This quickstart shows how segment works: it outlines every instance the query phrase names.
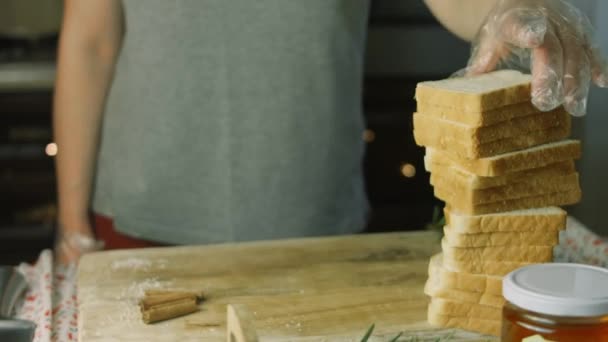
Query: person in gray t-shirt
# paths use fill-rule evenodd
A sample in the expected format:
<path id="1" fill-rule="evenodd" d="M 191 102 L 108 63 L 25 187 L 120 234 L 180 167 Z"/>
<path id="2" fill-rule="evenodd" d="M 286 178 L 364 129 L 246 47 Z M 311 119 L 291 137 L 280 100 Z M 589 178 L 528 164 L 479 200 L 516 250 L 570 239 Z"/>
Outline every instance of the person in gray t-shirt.
<path id="1" fill-rule="evenodd" d="M 54 114 L 59 196 L 60 251 L 64 260 L 75 260 L 82 252 L 95 247 L 89 211 L 112 221 L 111 233 L 130 241 L 170 244 L 202 244 L 235 241 L 355 233 L 364 227 L 368 212 L 361 167 L 363 153 L 361 99 L 363 56 L 369 4 L 368 0 L 86 0 L 67 0 L 60 42 Z M 426 1 L 441 21 L 460 36 L 470 40 L 495 2 L 475 0 L 447 1 Z M 508 26 L 520 30 L 529 27 L 525 21 Z M 107 247 L 115 247 L 111 239 L 105 239 Z"/>

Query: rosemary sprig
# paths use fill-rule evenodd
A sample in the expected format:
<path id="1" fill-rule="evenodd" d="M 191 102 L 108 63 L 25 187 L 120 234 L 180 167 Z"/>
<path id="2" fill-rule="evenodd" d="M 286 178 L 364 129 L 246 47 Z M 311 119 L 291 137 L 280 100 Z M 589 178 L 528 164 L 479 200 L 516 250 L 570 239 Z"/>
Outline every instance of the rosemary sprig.
<path id="1" fill-rule="evenodd" d="M 403 335 L 403 332 L 400 332 L 399 334 L 389 341 L 390 342 L 397 342 L 399 338 Z"/>
<path id="2" fill-rule="evenodd" d="M 375 327 L 375 324 L 372 324 L 368 329 L 366 333 L 362 339 L 361 342 L 367 342 L 371 336 Z"/>
<path id="3" fill-rule="evenodd" d="M 368 342 L 368 341 L 372 334 L 375 328 L 375 324 L 372 324 L 368 329 L 361 341 L 362 342 Z M 453 332 L 443 337 L 439 337 L 437 338 L 432 342 L 446 342 L 452 339 L 453 335 Z M 404 332 L 400 332 L 399 334 L 390 340 L 388 341 L 391 342 L 398 342 L 398 340 L 402 337 L 403 333 Z M 406 341 L 408 342 L 423 342 L 416 336 L 412 336 L 414 337 L 410 337 L 410 339 Z"/>

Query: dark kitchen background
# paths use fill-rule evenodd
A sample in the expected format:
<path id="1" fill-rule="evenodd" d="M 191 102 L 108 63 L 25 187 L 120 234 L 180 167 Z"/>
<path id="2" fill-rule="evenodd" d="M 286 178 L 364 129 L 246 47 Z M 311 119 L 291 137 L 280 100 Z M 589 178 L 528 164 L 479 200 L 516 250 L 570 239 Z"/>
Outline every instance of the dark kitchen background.
<path id="1" fill-rule="evenodd" d="M 368 192 L 373 210 L 368 232 L 422 229 L 431 219 L 433 208 L 440 204 L 433 196 L 422 162 L 423 150 L 415 145 L 412 135 L 411 113 L 416 109 L 413 96 L 416 83 L 422 80 L 443 78 L 465 65 L 469 50 L 468 44 L 456 38 L 439 25 L 429 12 L 421 0 L 373 0 L 367 48 L 364 102 L 367 130 L 362 138 L 367 142 L 367 152 L 364 163 Z M 55 186 L 52 156 L 58 151 L 52 142 L 51 125 L 51 105 L 57 35 L 56 29 L 60 0 L 36 0 L 36 7 L 41 14 L 36 18 L 22 18 L 33 21 L 39 28 L 36 32 L 19 31 L 20 23 L 11 23 L 6 6 L 18 6 L 28 1 L 14 0 L 11 5 L 2 0 L 0 6 L 0 265 L 35 260 L 40 250 L 51 247 L 54 235 L 55 203 Z"/>

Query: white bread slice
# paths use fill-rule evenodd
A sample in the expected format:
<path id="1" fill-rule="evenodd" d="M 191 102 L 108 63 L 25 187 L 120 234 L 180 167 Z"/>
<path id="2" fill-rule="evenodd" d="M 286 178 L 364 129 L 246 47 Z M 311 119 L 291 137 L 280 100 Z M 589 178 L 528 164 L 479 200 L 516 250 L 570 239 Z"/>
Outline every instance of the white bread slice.
<path id="1" fill-rule="evenodd" d="M 449 245 L 444 237 L 441 242 L 444 259 L 449 259 L 459 261 L 479 260 L 490 261 L 500 261 L 523 262 L 539 263 L 551 261 L 553 258 L 553 246 L 530 246 L 526 245 L 512 246 L 469 247 L 454 247 Z"/>
<path id="2" fill-rule="evenodd" d="M 418 145 L 438 149 L 457 156 L 461 158 L 474 159 L 489 157 L 499 155 L 505 153 L 522 150 L 531 147 L 562 140 L 568 137 L 571 132 L 571 126 L 569 124 L 545 129 L 522 133 L 521 135 L 509 137 L 483 143 L 467 141 L 463 141 L 440 134 L 439 131 L 428 129 L 424 130 L 414 129 L 414 136 L 415 140 Z"/>
<path id="3" fill-rule="evenodd" d="M 465 302 L 490 306 L 498 308 L 502 308 L 506 301 L 502 295 L 491 294 L 483 292 L 476 292 L 452 288 L 447 285 L 442 284 L 439 280 L 431 276 L 430 275 L 424 287 L 424 293 L 429 296 Z"/>
<path id="4" fill-rule="evenodd" d="M 575 188 L 567 191 L 538 195 L 525 197 L 514 199 L 508 199 L 498 202 L 486 203 L 473 205 L 471 202 L 454 200 L 446 200 L 451 209 L 467 215 L 477 215 L 494 213 L 549 206 L 562 206 L 571 205 L 579 202 L 581 198 L 582 194 L 579 184 Z M 440 188 L 434 187 L 435 195 L 439 198 L 449 198 L 449 193 Z"/>
<path id="5" fill-rule="evenodd" d="M 426 171 L 431 172 L 430 180 L 432 184 L 438 177 L 445 178 L 455 185 L 461 187 L 466 187 L 472 189 L 483 189 L 496 187 L 522 181 L 526 181 L 539 179 L 552 178 L 576 172 L 575 165 L 573 160 L 564 161 L 551 164 L 538 168 L 509 173 L 501 176 L 489 177 L 479 176 L 461 169 L 456 165 L 437 164 L 429 162 L 425 155 L 424 159 Z"/>
<path id="6" fill-rule="evenodd" d="M 469 207 L 481 204 L 498 202 L 539 195 L 569 191 L 579 187 L 579 176 L 576 172 L 571 174 L 561 175 L 556 177 L 532 178 L 502 186 L 483 189 L 472 189 L 457 183 L 449 179 L 445 179 L 435 173 L 431 179 L 431 183 L 436 189 L 435 193 L 440 199 L 452 203 L 456 202 L 461 203 L 465 203 Z"/>
<path id="7" fill-rule="evenodd" d="M 502 308 L 498 308 L 496 307 L 453 300 L 436 297 L 431 297 L 429 305 L 429 309 L 446 316 L 457 317 L 466 317 L 487 319 L 494 320 L 501 320 L 502 316 Z"/>
<path id="8" fill-rule="evenodd" d="M 541 231 L 549 233 L 553 233 L 565 229 L 566 225 L 567 213 L 562 209 L 558 207 L 553 207 L 537 208 L 504 212 L 482 215 L 467 215 L 446 207 L 444 212 L 446 223 L 453 232 L 461 234 L 473 234 L 495 232 L 514 232 Z"/>
<path id="9" fill-rule="evenodd" d="M 461 158 L 454 155 L 436 149 L 430 148 L 426 148 L 426 154 L 430 162 L 442 164 L 456 164 L 460 168 L 477 175 L 487 177 L 499 176 L 514 172 L 542 167 L 553 163 L 580 158 L 581 152 L 581 145 L 579 140 L 563 140 L 556 142 L 550 143 L 534 147 L 519 151 L 506 153 L 490 157 L 478 159 L 471 159 Z"/>
<path id="10" fill-rule="evenodd" d="M 556 231 L 550 232 L 543 230 L 536 230 L 521 232 L 496 232 L 472 234 L 461 234 L 456 232 L 450 227 L 446 225 L 444 228 L 444 237 L 445 241 L 449 246 L 456 247 L 482 247 L 513 246 L 523 245 L 532 246 L 554 246 L 559 244 L 559 232 Z"/>
<path id="11" fill-rule="evenodd" d="M 443 106 L 439 106 L 433 103 L 428 103 L 417 100 L 417 112 L 427 115 L 464 124 L 475 127 L 488 126 L 492 125 L 519 117 L 531 115 L 540 111 L 529 101 L 503 106 L 489 110 L 479 111 L 465 111 Z"/>
<path id="12" fill-rule="evenodd" d="M 474 318 L 463 316 L 451 316 L 443 315 L 434 309 L 429 307 L 427 311 L 427 319 L 429 323 L 434 326 L 448 328 L 454 328 L 477 332 L 479 333 L 496 336 L 501 336 L 502 320 L 493 320 L 478 318 Z"/>
<path id="13" fill-rule="evenodd" d="M 417 102 L 432 103 L 437 106 L 453 108 L 455 110 L 466 112 L 480 112 L 512 104 L 530 101 L 530 86 L 531 76 L 512 70 L 502 70 L 475 76 L 447 79 L 436 81 L 418 82 L 415 95 Z"/>
<path id="14" fill-rule="evenodd" d="M 480 297 L 475 297 L 471 298 L 470 292 L 475 292 L 480 295 L 493 295 L 502 298 L 502 277 L 451 271 L 443 267 L 443 254 L 439 253 L 432 256 L 429 263 L 429 278 L 431 278 L 439 285 L 446 289 L 465 291 L 465 296 L 457 297 L 460 301 L 465 299 L 460 297 L 466 297 L 467 302 L 480 303 Z M 493 298 L 488 301 L 502 305 L 502 301 Z M 440 296 L 436 290 L 434 294 Z"/>
<path id="15" fill-rule="evenodd" d="M 443 262 L 444 267 L 448 270 L 459 272 L 500 276 L 504 276 L 514 270 L 527 265 L 534 264 L 534 262 L 497 261 L 493 260 L 481 260 L 477 259 L 473 260 L 455 260 L 444 255 Z"/>
<path id="16" fill-rule="evenodd" d="M 561 126 L 570 126 L 571 122 L 570 116 L 562 106 L 556 109 L 548 112 L 540 112 L 506 121 L 489 126 L 479 127 L 472 126 L 453 121 L 441 119 L 424 113 L 414 113 L 413 118 L 413 126 L 416 131 L 432 131 L 438 136 L 444 137 L 448 139 L 460 141 L 465 144 L 479 144 L 512 137 L 516 137 L 526 133 Z"/>

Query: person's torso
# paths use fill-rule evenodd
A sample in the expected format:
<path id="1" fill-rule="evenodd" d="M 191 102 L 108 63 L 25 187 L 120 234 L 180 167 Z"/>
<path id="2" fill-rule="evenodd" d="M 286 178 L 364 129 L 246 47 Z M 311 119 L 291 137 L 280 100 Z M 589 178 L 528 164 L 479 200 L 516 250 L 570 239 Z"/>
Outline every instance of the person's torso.
<path id="1" fill-rule="evenodd" d="M 354 232 L 364 223 L 366 205 L 361 172 L 363 118 L 361 114 L 361 79 L 368 6 L 367 0 L 177 0 L 124 0 L 126 33 L 105 112 L 94 203 L 96 210 L 114 217 L 118 229 L 131 235 L 172 243 L 203 243 Z"/>

